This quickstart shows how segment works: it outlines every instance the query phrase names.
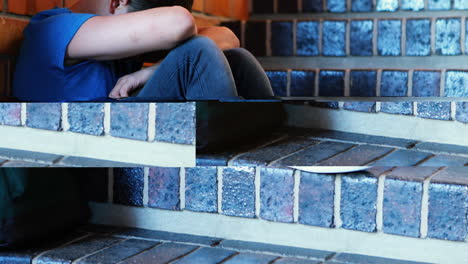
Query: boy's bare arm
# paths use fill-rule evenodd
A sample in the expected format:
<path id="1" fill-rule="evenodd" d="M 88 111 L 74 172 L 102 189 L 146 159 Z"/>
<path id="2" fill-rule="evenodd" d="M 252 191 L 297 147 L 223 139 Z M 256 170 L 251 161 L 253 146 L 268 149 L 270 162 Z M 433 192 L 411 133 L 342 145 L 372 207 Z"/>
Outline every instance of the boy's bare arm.
<path id="1" fill-rule="evenodd" d="M 110 60 L 124 58 L 158 50 L 167 50 L 173 48 L 183 41 L 197 34 L 197 31 L 192 14 L 182 7 L 163 7 L 137 12 L 113 16 L 97 16 L 90 19 L 82 25 L 70 43 L 67 50 L 66 60 L 81 60 L 85 59 L 102 60 Z"/>

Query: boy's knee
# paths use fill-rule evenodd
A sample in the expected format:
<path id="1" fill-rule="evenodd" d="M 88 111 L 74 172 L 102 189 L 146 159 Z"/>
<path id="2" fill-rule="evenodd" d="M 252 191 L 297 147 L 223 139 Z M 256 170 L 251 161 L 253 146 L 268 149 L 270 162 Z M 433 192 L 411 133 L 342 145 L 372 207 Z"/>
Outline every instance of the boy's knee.
<path id="1" fill-rule="evenodd" d="M 214 41 L 207 37 L 203 36 L 195 36 L 189 41 L 189 45 L 199 49 L 211 49 L 209 50 L 219 49 Z"/>

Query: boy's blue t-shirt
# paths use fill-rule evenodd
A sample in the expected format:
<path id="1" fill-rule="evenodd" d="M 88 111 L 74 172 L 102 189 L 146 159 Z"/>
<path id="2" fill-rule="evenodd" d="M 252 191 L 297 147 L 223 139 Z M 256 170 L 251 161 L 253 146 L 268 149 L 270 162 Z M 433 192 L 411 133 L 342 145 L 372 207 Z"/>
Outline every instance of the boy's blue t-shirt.
<path id="1" fill-rule="evenodd" d="M 114 62 L 108 61 L 85 61 L 73 66 L 64 66 L 67 47 L 76 33 L 83 24 L 94 15 L 73 13 L 68 9 L 64 8 L 59 8 L 41 12 L 34 16 L 24 32 L 24 37 L 19 58 L 18 59 L 13 82 L 13 95 L 23 101 L 61 102 L 68 101 L 86 101 L 105 100 L 117 81 Z"/>

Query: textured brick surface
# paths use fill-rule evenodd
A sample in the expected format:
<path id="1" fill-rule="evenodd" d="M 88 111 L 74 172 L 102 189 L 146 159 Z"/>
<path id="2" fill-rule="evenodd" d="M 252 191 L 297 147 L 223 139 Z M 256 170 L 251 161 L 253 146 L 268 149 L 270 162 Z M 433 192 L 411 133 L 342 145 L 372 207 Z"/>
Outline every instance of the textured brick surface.
<path id="1" fill-rule="evenodd" d="M 425 5 L 424 0 L 402 0 L 401 7 L 402 10 L 419 11 L 424 9 L 425 7 Z"/>
<path id="2" fill-rule="evenodd" d="M 402 33 L 401 28 L 401 20 L 380 20 L 378 24 L 378 42 L 377 46 L 379 55 L 386 56 L 397 56 L 401 55 L 401 37 Z"/>
<path id="3" fill-rule="evenodd" d="M 268 264 L 272 262 L 274 260 L 278 258 L 277 256 L 267 255 L 263 254 L 247 253 L 242 253 L 234 257 L 223 263 L 230 264 Z"/>
<path id="4" fill-rule="evenodd" d="M 301 177 L 299 189 L 299 223 L 304 224 L 325 227 L 333 227 L 334 205 L 334 195 L 335 187 L 334 183 L 335 179 L 334 175 L 327 175 L 301 172 Z"/>
<path id="5" fill-rule="evenodd" d="M 295 96 L 301 97 L 302 96 L 310 97 L 314 96 L 316 71 L 292 71 L 291 74 L 290 92 L 290 96 L 296 97 Z"/>
<path id="6" fill-rule="evenodd" d="M 191 145 L 195 143 L 195 103 L 158 103 L 156 111 L 156 140 L 165 142 Z"/>
<path id="7" fill-rule="evenodd" d="M 394 102 L 396 103 L 390 102 L 383 102 L 381 105 L 381 112 L 392 114 L 411 115 L 413 115 L 413 103 L 411 102 Z"/>
<path id="8" fill-rule="evenodd" d="M 268 168 L 261 168 L 261 175 L 260 198 L 260 217 L 266 220 L 289 223 L 293 221 L 293 210 L 294 196 L 293 192 L 294 184 L 293 170 Z"/>
<path id="9" fill-rule="evenodd" d="M 381 96 L 408 96 L 408 72 L 402 71 L 383 71 L 381 79 Z"/>
<path id="10" fill-rule="evenodd" d="M 452 156 L 450 155 L 435 155 L 437 156 L 433 157 L 419 165 L 422 166 L 446 166 L 451 167 L 468 166 L 468 158 Z"/>
<path id="11" fill-rule="evenodd" d="M 425 56 L 430 55 L 431 50 L 431 21 L 428 19 L 408 19 L 406 25 L 406 55 L 413 56 Z"/>
<path id="12" fill-rule="evenodd" d="M 361 145 L 354 148 L 336 156 L 322 162 L 317 165 L 322 166 L 361 166 L 365 165 L 382 156 L 386 154 L 392 150 L 391 148 L 382 147 L 369 145 Z"/>
<path id="13" fill-rule="evenodd" d="M 292 22 L 288 22 L 271 22 L 271 44 L 272 56 L 293 56 L 293 26 Z"/>
<path id="14" fill-rule="evenodd" d="M 460 40 L 461 36 L 461 24 L 460 19 L 436 19 L 436 39 L 435 41 L 436 53 L 440 55 L 457 55 L 461 54 L 461 44 Z"/>
<path id="15" fill-rule="evenodd" d="M 216 212 L 218 208 L 217 207 L 217 203 L 218 199 L 217 194 L 217 171 L 216 167 L 199 167 L 195 168 L 187 168 L 185 178 L 186 182 L 185 197 L 185 208 L 189 210 L 203 212 Z"/>
<path id="16" fill-rule="evenodd" d="M 247 217 L 251 218 L 255 217 L 255 187 L 254 183 L 255 177 L 255 169 L 251 167 L 229 167 L 227 168 L 223 168 L 223 182 L 222 205 L 222 210 L 223 214 L 233 216 Z"/>
<path id="17" fill-rule="evenodd" d="M 143 206 L 143 199 L 144 177 L 144 173 L 143 168 L 126 168 L 124 169 L 114 169 L 114 187 L 113 185 L 114 194 L 113 199 L 114 203 L 133 206 Z"/>
<path id="18" fill-rule="evenodd" d="M 148 263 L 157 264 L 164 264 L 174 260 L 180 257 L 189 253 L 197 248 L 196 246 L 176 243 L 165 243 L 137 255 L 124 260 L 121 264 L 144 264 Z"/>
<path id="19" fill-rule="evenodd" d="M 255 165 L 266 165 L 272 161 L 276 160 L 290 154 L 298 151 L 307 147 L 318 143 L 318 141 L 311 140 L 304 138 L 299 138 L 289 137 L 285 139 L 264 147 L 250 151 L 247 153 L 240 156 L 234 160 L 233 164 L 236 165 L 248 164 Z"/>
<path id="20" fill-rule="evenodd" d="M 183 264 L 203 263 L 206 264 L 216 264 L 221 262 L 231 256 L 235 254 L 236 252 L 229 250 L 214 248 L 202 248 L 185 257 L 184 258 L 174 262 L 172 263 Z"/>
<path id="21" fill-rule="evenodd" d="M 415 146 L 415 149 L 428 151 L 440 153 L 439 152 L 445 153 L 462 154 L 467 155 L 468 153 L 468 147 L 466 146 L 457 145 L 443 144 L 427 142 L 423 142 L 418 144 Z"/>
<path id="22" fill-rule="evenodd" d="M 446 77 L 445 96 L 448 97 L 468 97 L 468 71 L 447 71 L 446 73 Z"/>
<path id="23" fill-rule="evenodd" d="M 303 12 L 322 12 L 323 10 L 323 0 L 303 0 L 302 4 L 303 10 Z"/>
<path id="24" fill-rule="evenodd" d="M 24 160 L 28 161 L 44 163 L 48 163 L 48 164 L 52 163 L 61 157 L 60 155 L 51 154 L 36 152 L 27 151 L 12 149 L 4 148 L 0 148 L 0 157 L 8 160 L 9 159 L 15 160 L 16 159 Z"/>
<path id="25" fill-rule="evenodd" d="M 451 6 L 451 1 L 449 0 L 428 0 L 428 9 L 431 10 L 449 10 Z"/>
<path id="26" fill-rule="evenodd" d="M 369 12 L 373 10 L 374 8 L 374 4 L 372 0 L 352 0 L 351 3 L 351 10 L 354 12 Z"/>
<path id="27" fill-rule="evenodd" d="M 277 261 L 276 261 L 273 263 L 280 264 L 319 264 L 323 262 L 318 261 L 305 259 L 295 258 L 282 258 Z"/>
<path id="28" fill-rule="evenodd" d="M 432 155 L 429 153 L 421 152 L 410 150 L 398 150 L 380 159 L 371 165 L 374 166 L 413 166 Z"/>
<path id="29" fill-rule="evenodd" d="M 451 103 L 449 102 L 420 102 L 422 103 L 417 103 L 418 112 L 418 116 L 420 117 L 432 119 L 445 120 L 451 120 Z"/>
<path id="30" fill-rule="evenodd" d="M 148 195 L 149 197 L 148 206 L 155 208 L 174 210 L 180 209 L 180 181 L 179 168 L 149 168 L 149 177 L 148 181 L 149 189 Z"/>
<path id="31" fill-rule="evenodd" d="M 346 5 L 346 1 L 342 0 L 327 0 L 327 11 L 332 12 L 337 12 L 341 13 L 342 12 L 346 12 L 347 7 Z"/>
<path id="32" fill-rule="evenodd" d="M 436 174 L 431 180 L 431 182 L 438 183 L 456 184 L 468 186 L 468 168 L 466 167 L 458 166 L 460 167 L 450 167 L 443 170 Z"/>
<path id="33" fill-rule="evenodd" d="M 346 102 L 343 107 L 344 109 L 349 110 L 363 112 L 375 113 L 376 111 L 376 103 L 370 102 Z"/>
<path id="34" fill-rule="evenodd" d="M 143 238 L 151 240 L 164 241 L 170 241 L 184 243 L 194 244 L 198 245 L 211 246 L 220 242 L 222 239 L 212 237 L 191 235 L 186 234 L 174 233 L 167 232 L 142 229 L 132 228 L 126 228 L 120 231 L 115 235 L 127 238 L 130 237 L 139 238 Z"/>
<path id="35" fill-rule="evenodd" d="M 464 10 L 468 10 L 468 2 L 465 0 L 454 0 L 453 7 L 455 9 Z"/>
<path id="36" fill-rule="evenodd" d="M 377 179 L 364 175 L 354 174 L 356 175 L 342 177 L 341 194 L 341 211 L 342 227 L 347 229 L 358 230 L 368 232 L 374 232 L 376 229 L 376 215 L 377 209 L 376 210 L 377 191 Z"/>
<path id="37" fill-rule="evenodd" d="M 404 236 L 419 237 L 420 231 L 420 218 L 422 195 L 422 183 L 390 179 L 386 179 L 385 183 L 383 207 L 383 231 L 386 233 L 400 235 Z"/>
<path id="38" fill-rule="evenodd" d="M 124 167 L 128 168 L 133 167 L 139 167 L 145 164 L 139 164 L 125 163 L 108 160 L 105 160 L 89 158 L 74 156 L 66 156 L 65 158 L 61 159 L 58 165 L 61 165 L 69 167 L 87 167 L 106 168 L 110 167 L 115 168 L 120 168 Z"/>
<path id="39" fill-rule="evenodd" d="M 468 102 L 460 102 L 456 103 L 456 120 L 461 122 L 468 123 Z"/>
<path id="40" fill-rule="evenodd" d="M 112 136 L 140 140 L 147 140 L 148 136 L 148 117 L 149 105 L 141 103 L 113 103 L 111 106 L 111 128 L 110 132 Z"/>
<path id="41" fill-rule="evenodd" d="M 323 29 L 322 30 L 323 34 L 322 41 L 322 52 L 324 56 L 345 56 L 346 54 L 345 46 L 346 46 L 346 21 L 324 21 L 322 25 Z"/>
<path id="42" fill-rule="evenodd" d="M 70 125 L 69 130 L 75 132 L 94 135 L 104 135 L 104 104 L 94 103 L 72 103 L 68 105 L 68 121 Z"/>
<path id="43" fill-rule="evenodd" d="M 338 253 L 333 259 L 333 261 L 337 261 L 336 263 L 358 264 L 370 263 L 375 264 L 425 264 L 421 262 L 417 262 L 401 260 L 391 259 L 378 257 L 374 257 L 363 255 L 344 253 Z"/>
<path id="44" fill-rule="evenodd" d="M 372 43 L 373 41 L 373 20 L 356 20 L 351 22 L 350 35 L 350 47 L 351 55 L 358 56 L 369 56 L 373 55 Z"/>
<path id="45" fill-rule="evenodd" d="M 429 204 L 428 227 L 428 237 L 449 240 L 462 241 L 466 240 L 468 221 L 466 217 L 466 206 L 468 203 L 468 187 L 464 186 L 432 183 L 429 188 Z"/>
<path id="46" fill-rule="evenodd" d="M 372 97 L 376 96 L 377 73 L 376 71 L 351 71 L 350 78 L 350 95 L 353 96 Z"/>
<path id="47" fill-rule="evenodd" d="M 287 90 L 286 92 L 287 86 L 287 72 L 285 71 L 266 71 L 266 73 L 270 81 L 273 91 L 276 96 L 287 96 Z"/>
<path id="48" fill-rule="evenodd" d="M 319 95 L 322 96 L 343 96 L 344 94 L 344 78 L 345 73 L 342 71 L 335 71 L 321 70 L 319 76 Z"/>
<path id="49" fill-rule="evenodd" d="M 306 149 L 279 161 L 278 164 L 282 165 L 291 166 L 311 166 L 334 155 L 335 155 L 352 147 L 353 145 L 351 144 L 335 142 L 324 142 Z"/>
<path id="50" fill-rule="evenodd" d="M 253 55 L 258 56 L 266 56 L 266 26 L 265 22 L 250 21 L 246 23 L 245 32 L 245 48 L 250 51 Z"/>
<path id="51" fill-rule="evenodd" d="M 439 168 L 437 167 L 421 167 L 409 166 L 405 166 L 403 167 L 399 167 L 390 172 L 386 177 L 388 179 L 404 180 L 407 181 L 422 182 L 429 177 L 435 173 Z"/>
<path id="52" fill-rule="evenodd" d="M 416 97 L 436 97 L 440 96 L 440 88 L 441 74 L 440 72 L 424 71 L 414 71 L 413 76 L 413 88 L 412 95 Z"/>
<path id="53" fill-rule="evenodd" d="M 398 8 L 399 4 L 398 0 L 377 0 L 377 4 L 376 9 L 378 11 L 391 11 L 389 12 L 396 11 Z"/>
<path id="54" fill-rule="evenodd" d="M 317 21 L 297 21 L 296 38 L 296 56 L 316 56 L 320 54 L 319 47 L 319 29 L 320 23 Z"/>
<path id="55" fill-rule="evenodd" d="M 58 131 L 62 129 L 61 124 L 61 103 L 28 103 L 27 106 L 27 117 L 26 124 L 28 127 L 41 129 L 52 130 Z"/>
<path id="56" fill-rule="evenodd" d="M 0 125 L 4 125 L 17 126 L 21 125 L 21 104 L 19 103 L 4 103 L 0 104 Z"/>

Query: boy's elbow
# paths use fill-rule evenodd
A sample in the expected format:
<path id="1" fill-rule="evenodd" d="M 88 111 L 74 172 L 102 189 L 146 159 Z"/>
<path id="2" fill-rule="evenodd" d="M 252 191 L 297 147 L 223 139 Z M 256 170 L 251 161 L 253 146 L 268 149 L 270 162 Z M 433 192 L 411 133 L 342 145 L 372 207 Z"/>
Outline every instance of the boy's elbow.
<path id="1" fill-rule="evenodd" d="M 175 38 L 176 42 L 180 42 L 192 37 L 197 34 L 197 29 L 194 18 L 190 12 L 186 9 L 182 7 L 178 6 L 174 6 L 172 9 L 174 21 L 174 28 Z"/>

